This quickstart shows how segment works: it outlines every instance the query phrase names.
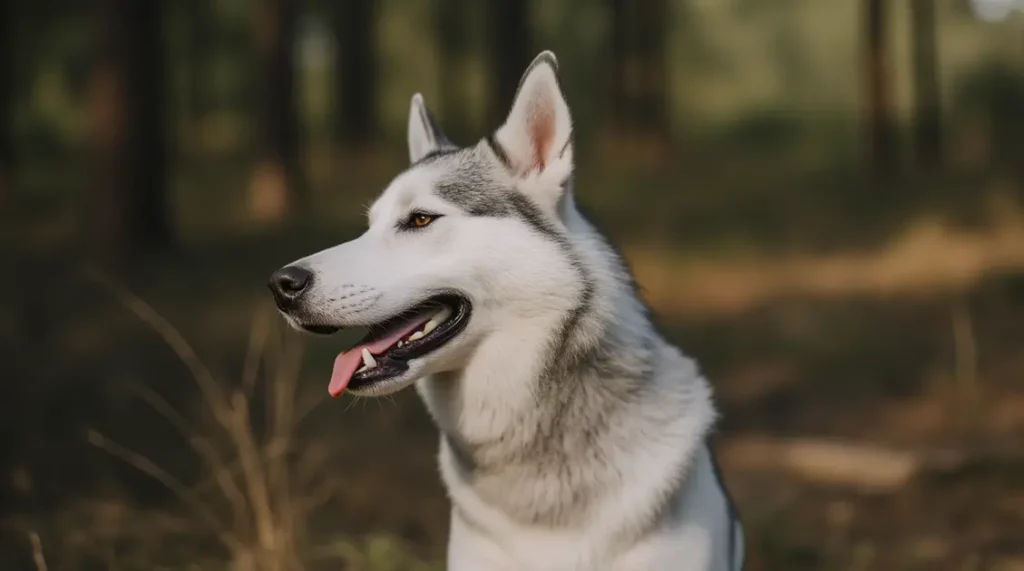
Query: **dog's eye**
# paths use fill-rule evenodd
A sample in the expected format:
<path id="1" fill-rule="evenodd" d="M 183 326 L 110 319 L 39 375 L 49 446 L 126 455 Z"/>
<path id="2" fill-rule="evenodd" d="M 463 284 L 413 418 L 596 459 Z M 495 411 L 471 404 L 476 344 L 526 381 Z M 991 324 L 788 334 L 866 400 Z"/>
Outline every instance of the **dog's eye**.
<path id="1" fill-rule="evenodd" d="M 409 226 L 417 228 L 422 228 L 427 226 L 436 220 L 437 216 L 420 212 L 415 212 L 410 215 L 408 223 Z"/>

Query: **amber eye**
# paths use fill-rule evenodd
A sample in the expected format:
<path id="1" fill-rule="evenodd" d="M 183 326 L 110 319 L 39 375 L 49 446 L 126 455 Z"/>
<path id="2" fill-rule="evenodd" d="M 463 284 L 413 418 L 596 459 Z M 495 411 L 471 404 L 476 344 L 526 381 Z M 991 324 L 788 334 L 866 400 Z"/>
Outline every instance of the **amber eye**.
<path id="1" fill-rule="evenodd" d="M 420 213 L 416 213 L 411 216 L 411 222 L 414 227 L 425 227 L 434 221 L 435 217 L 431 215 Z"/>

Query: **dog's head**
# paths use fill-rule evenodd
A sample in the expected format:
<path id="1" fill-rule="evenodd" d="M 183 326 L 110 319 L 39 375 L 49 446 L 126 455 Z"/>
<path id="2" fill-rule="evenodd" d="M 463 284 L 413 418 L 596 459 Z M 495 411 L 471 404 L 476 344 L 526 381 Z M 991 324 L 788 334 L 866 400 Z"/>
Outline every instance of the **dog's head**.
<path id="1" fill-rule="evenodd" d="M 506 121 L 494 134 L 469 147 L 459 149 L 444 137 L 418 93 L 412 97 L 407 137 L 411 166 L 393 180 L 369 209 L 367 230 L 356 239 L 299 260 L 275 272 L 269 281 L 276 303 L 294 327 L 316 333 L 330 333 L 344 327 L 369 327 L 368 337 L 336 358 L 329 391 L 334 397 L 347 389 L 359 395 L 385 395 L 401 389 L 424 376 L 463 367 L 480 341 L 512 320 L 535 319 L 563 310 L 578 287 L 578 276 L 567 250 L 565 214 L 571 205 L 568 188 L 573 166 L 572 129 L 569 110 L 558 81 L 557 62 L 552 52 L 543 52 L 526 69 Z"/>

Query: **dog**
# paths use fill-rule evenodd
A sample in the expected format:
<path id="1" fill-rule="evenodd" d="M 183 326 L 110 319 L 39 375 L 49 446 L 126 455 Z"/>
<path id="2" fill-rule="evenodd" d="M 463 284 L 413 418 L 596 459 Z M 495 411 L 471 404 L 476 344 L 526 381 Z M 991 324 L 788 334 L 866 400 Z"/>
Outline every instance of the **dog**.
<path id="1" fill-rule="evenodd" d="M 412 97 L 408 126 L 409 168 L 396 176 L 368 210 L 368 229 L 356 239 L 298 260 L 272 273 L 269 285 L 279 310 L 295 329 L 324 335 L 350 327 L 368 327 L 368 336 L 335 359 L 328 393 L 378 397 L 415 385 L 440 431 L 439 469 L 452 503 L 447 563 L 448 571 L 734 571 L 743 567 L 744 535 L 708 442 L 717 415 L 709 385 L 696 364 L 658 334 L 624 261 L 574 204 L 573 127 L 554 54 L 545 50 L 525 70 L 504 125 L 471 147 L 460 148 L 444 136 L 418 92 Z"/>

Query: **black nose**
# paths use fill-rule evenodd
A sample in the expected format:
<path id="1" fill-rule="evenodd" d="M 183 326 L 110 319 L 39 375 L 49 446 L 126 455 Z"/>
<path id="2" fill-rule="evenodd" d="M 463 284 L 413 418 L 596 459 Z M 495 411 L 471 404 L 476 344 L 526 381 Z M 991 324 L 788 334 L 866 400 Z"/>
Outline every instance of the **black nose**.
<path id="1" fill-rule="evenodd" d="M 293 305 L 313 281 L 313 274 L 309 271 L 297 266 L 287 266 L 274 272 L 271 276 L 268 285 L 272 292 L 276 303 L 280 309 L 285 310 Z"/>

